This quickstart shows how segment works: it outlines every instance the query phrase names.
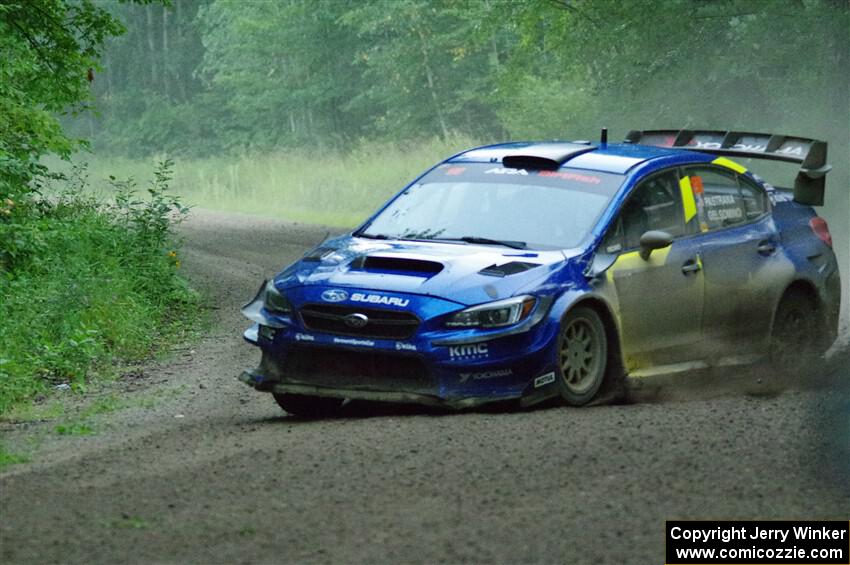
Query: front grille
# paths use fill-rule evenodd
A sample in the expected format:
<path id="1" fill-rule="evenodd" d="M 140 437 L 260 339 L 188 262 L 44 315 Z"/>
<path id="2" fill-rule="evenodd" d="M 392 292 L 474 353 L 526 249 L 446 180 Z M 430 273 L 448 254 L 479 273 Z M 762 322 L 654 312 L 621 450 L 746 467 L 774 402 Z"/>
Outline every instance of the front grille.
<path id="1" fill-rule="evenodd" d="M 335 388 L 366 389 L 428 393 L 433 391 L 435 387 L 434 381 L 423 361 L 417 355 L 390 354 L 371 351 L 352 351 L 321 347 L 303 346 L 291 349 L 285 359 L 282 369 L 284 380 L 290 380 L 317 386 L 322 386 Z"/>
<path id="2" fill-rule="evenodd" d="M 410 338 L 416 331 L 421 321 L 412 313 L 378 309 L 326 304 L 308 304 L 300 309 L 301 320 L 307 329 L 328 333 L 351 336 L 401 340 Z M 352 327 L 346 323 L 345 317 L 354 314 L 366 315 L 368 322 L 362 327 Z"/>

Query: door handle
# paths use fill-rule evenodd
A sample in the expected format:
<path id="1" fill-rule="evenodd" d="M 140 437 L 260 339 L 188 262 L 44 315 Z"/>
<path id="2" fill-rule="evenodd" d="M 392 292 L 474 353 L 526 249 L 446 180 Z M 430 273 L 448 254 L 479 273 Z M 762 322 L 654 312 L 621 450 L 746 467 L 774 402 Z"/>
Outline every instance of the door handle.
<path id="1" fill-rule="evenodd" d="M 765 240 L 765 241 L 760 242 L 757 248 L 758 253 L 765 256 L 773 254 L 776 250 L 776 246 L 773 242 Z"/>
<path id="2" fill-rule="evenodd" d="M 700 263 L 697 259 L 690 259 L 684 263 L 681 269 L 683 274 L 687 276 L 688 275 L 700 271 L 702 267 Z"/>

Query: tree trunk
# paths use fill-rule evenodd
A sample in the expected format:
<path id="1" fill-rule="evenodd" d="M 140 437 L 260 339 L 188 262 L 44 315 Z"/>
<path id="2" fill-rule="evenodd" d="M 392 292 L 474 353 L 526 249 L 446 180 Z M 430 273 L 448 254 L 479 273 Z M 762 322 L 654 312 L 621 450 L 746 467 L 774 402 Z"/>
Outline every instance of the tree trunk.
<path id="1" fill-rule="evenodd" d="M 103 56 L 102 64 L 106 81 L 106 91 L 105 96 L 107 100 L 111 100 L 114 92 L 113 79 L 113 75 L 115 71 L 111 66 L 111 60 L 107 50 L 105 50 Z"/>
<path id="2" fill-rule="evenodd" d="M 146 27 L 149 56 L 150 75 L 151 79 L 150 84 L 150 89 L 155 90 L 158 76 L 157 69 L 154 35 L 153 13 L 152 6 L 149 4 L 145 6 L 146 14 Z"/>
<path id="3" fill-rule="evenodd" d="M 163 5 L 162 28 L 162 65 L 163 71 L 162 75 L 163 85 L 163 92 L 167 98 L 169 95 L 170 72 L 168 72 L 169 66 L 168 62 L 169 54 L 168 29 L 168 8 Z"/>
<path id="4" fill-rule="evenodd" d="M 419 29 L 418 33 L 420 40 L 420 46 L 423 57 L 423 65 L 426 75 L 427 84 L 435 109 L 438 121 L 442 134 L 443 139 L 447 139 L 449 134 L 439 99 L 436 91 L 434 78 L 430 63 L 429 54 L 424 33 Z"/>

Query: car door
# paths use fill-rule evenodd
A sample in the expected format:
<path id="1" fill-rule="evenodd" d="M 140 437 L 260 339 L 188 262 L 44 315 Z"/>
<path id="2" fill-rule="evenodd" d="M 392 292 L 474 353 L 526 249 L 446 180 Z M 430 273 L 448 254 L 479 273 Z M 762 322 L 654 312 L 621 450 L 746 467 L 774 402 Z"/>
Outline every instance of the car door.
<path id="1" fill-rule="evenodd" d="M 727 356 L 756 353 L 765 345 L 770 332 L 773 306 L 782 290 L 778 282 L 788 280 L 788 270 L 794 268 L 781 252 L 779 235 L 771 214 L 769 199 L 762 188 L 741 174 L 712 164 L 684 168 L 685 179 L 694 187 L 700 202 L 701 235 L 699 236 L 705 285 L 705 308 L 702 321 L 706 354 Z"/>
<path id="2" fill-rule="evenodd" d="M 607 253 L 619 253 L 617 260 L 606 273 L 616 292 L 623 347 L 629 371 L 655 366 L 678 363 L 694 359 L 702 336 L 702 326 L 704 282 L 698 242 L 694 237 L 688 237 L 688 224 L 696 215 L 694 200 L 683 201 L 679 169 L 668 169 L 643 180 L 635 189 L 621 208 L 618 218 L 603 244 Z M 652 251 L 647 260 L 640 256 L 640 236 L 648 230 L 662 230 L 673 236 L 673 243 L 669 247 Z"/>

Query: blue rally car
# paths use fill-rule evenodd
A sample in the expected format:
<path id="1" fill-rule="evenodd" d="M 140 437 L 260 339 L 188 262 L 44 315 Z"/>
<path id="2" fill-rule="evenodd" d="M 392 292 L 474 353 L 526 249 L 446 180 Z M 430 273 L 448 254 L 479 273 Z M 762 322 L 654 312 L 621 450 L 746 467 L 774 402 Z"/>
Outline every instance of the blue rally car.
<path id="1" fill-rule="evenodd" d="M 604 129 L 601 142 L 508 143 L 466 150 L 425 172 L 352 233 L 326 241 L 263 285 L 242 313 L 254 323 L 243 336 L 263 352 L 259 368 L 243 372 L 239 379 L 260 391 L 271 392 L 284 411 L 305 416 L 330 413 L 348 399 L 420 403 L 460 408 L 513 398 L 527 405 L 557 396 L 572 406 L 617 396 L 626 377 L 767 359 L 783 370 L 800 371 L 823 353 L 836 337 L 840 297 L 839 275 L 828 226 L 810 207 L 823 204 L 827 144 L 799 137 L 722 131 L 632 131 L 624 143 L 608 145 Z M 801 166 L 792 190 L 777 190 L 728 157 L 791 161 Z"/>

